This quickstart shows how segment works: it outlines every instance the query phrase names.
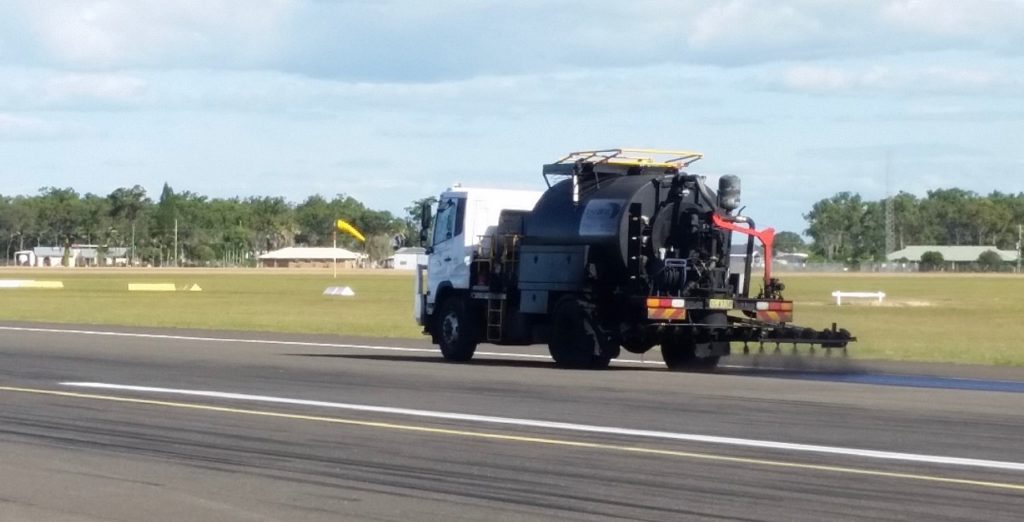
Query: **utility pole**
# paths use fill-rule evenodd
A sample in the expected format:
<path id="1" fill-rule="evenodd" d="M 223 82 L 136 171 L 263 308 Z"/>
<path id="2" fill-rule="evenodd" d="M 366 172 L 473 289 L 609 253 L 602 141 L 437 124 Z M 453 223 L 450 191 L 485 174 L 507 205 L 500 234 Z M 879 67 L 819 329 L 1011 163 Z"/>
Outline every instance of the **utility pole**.
<path id="1" fill-rule="evenodd" d="M 178 265 L 178 221 L 176 218 L 174 221 L 174 266 L 177 267 Z"/>
<path id="2" fill-rule="evenodd" d="M 1022 243 L 1024 243 L 1024 224 L 1018 224 L 1018 241 L 1016 245 L 1018 254 L 1017 261 L 1017 274 L 1021 273 L 1022 266 Z"/>
<path id="3" fill-rule="evenodd" d="M 891 175 L 891 152 L 887 152 L 885 168 L 886 184 L 885 221 L 885 252 L 886 256 L 896 250 L 895 245 L 895 230 L 894 199 L 892 194 Z"/>
<path id="4" fill-rule="evenodd" d="M 135 258 L 134 260 L 135 254 L 135 223 L 133 220 L 131 231 L 132 231 L 131 242 L 131 254 L 129 258 L 129 266 L 135 266 Z"/>

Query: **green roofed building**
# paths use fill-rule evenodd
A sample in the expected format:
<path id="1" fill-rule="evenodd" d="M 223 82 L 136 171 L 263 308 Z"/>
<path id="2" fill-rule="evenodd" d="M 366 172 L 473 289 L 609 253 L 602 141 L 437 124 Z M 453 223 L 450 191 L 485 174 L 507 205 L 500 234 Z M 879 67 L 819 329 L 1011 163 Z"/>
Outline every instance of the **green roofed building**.
<path id="1" fill-rule="evenodd" d="M 952 270 L 956 270 L 964 265 L 976 263 L 981 255 L 987 251 L 996 252 L 1005 263 L 1015 263 L 1018 258 L 1018 252 L 1013 250 L 1001 250 L 994 246 L 963 246 L 915 245 L 887 254 L 887 260 L 897 262 L 904 259 L 912 263 L 919 263 L 926 252 L 937 252 L 941 254 L 946 265 Z"/>

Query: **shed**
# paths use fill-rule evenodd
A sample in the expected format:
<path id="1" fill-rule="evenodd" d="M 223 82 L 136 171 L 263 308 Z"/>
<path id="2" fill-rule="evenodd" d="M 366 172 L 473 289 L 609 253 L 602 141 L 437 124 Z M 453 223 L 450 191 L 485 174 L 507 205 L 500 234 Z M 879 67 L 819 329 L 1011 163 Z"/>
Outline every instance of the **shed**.
<path id="1" fill-rule="evenodd" d="M 426 265 L 428 261 L 425 248 L 419 247 L 404 247 L 395 251 L 393 255 L 385 261 L 385 267 L 401 270 L 415 270 L 418 263 Z"/>
<path id="2" fill-rule="evenodd" d="M 275 251 L 269 252 L 259 256 L 259 265 L 265 267 L 294 268 L 330 268 L 336 260 L 339 267 L 351 268 L 360 266 L 367 255 L 350 251 L 343 248 L 321 247 L 287 247 Z"/>

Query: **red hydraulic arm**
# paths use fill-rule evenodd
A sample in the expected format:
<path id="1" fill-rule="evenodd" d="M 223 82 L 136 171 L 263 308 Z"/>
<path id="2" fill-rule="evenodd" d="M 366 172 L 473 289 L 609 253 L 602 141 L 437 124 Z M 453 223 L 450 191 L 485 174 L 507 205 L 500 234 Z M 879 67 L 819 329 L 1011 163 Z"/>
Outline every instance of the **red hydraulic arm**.
<path id="1" fill-rule="evenodd" d="M 766 286 L 771 278 L 772 268 L 773 246 L 776 231 L 772 228 L 767 228 L 759 231 L 755 229 L 752 223 L 744 222 L 749 228 L 740 227 L 736 222 L 728 221 L 717 213 L 713 213 L 712 218 L 713 222 L 716 227 L 754 237 L 758 239 L 762 244 L 764 249 L 764 258 L 765 268 L 764 279 Z"/>

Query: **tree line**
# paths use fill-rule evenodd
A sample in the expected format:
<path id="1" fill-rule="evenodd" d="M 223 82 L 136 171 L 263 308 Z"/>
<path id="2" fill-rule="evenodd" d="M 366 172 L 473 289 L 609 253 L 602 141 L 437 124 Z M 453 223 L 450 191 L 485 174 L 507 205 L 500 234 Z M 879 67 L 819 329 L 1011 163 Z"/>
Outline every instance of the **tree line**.
<path id="1" fill-rule="evenodd" d="M 899 250 L 910 245 L 966 245 L 989 246 L 1006 250 L 1015 250 L 1018 239 L 1018 225 L 1024 223 L 1024 193 L 1014 195 L 997 192 L 985 195 L 957 188 L 928 191 L 923 199 L 903 191 L 891 199 L 894 249 Z M 886 253 L 886 206 L 889 200 L 869 201 L 854 193 L 843 192 L 816 202 L 808 213 L 804 214 L 808 227 L 805 232 L 812 240 L 809 249 L 817 258 L 854 265 L 867 261 L 884 261 Z"/>
<path id="2" fill-rule="evenodd" d="M 71 188 L 44 187 L 34 196 L 0 196 L 0 244 L 5 250 L 4 259 L 11 260 L 15 251 L 41 246 L 64 246 L 74 244 L 92 244 L 104 247 L 127 247 L 134 261 L 155 266 L 180 265 L 251 265 L 261 253 L 292 245 L 331 246 L 335 220 L 344 218 L 367 236 L 365 245 L 346 235 L 338 235 L 339 246 L 367 253 L 371 260 L 379 261 L 391 255 L 393 248 L 417 243 L 422 203 L 435 200 L 429 197 L 411 203 L 400 218 L 387 211 L 373 210 L 351 196 L 339 194 L 330 199 L 316 194 L 295 205 L 281 197 L 211 198 L 188 191 L 176 192 L 166 183 L 155 202 L 142 187 L 119 188 L 107 195 L 80 194 Z M 985 196 L 966 190 L 955 188 L 929 191 L 924 198 L 903 192 L 892 198 L 895 250 L 910 245 L 982 245 L 1005 249 L 1015 249 L 1018 224 L 1024 223 L 1024 194 L 991 193 Z M 775 242 L 778 252 L 808 252 L 818 260 L 856 265 L 870 261 L 884 261 L 886 252 L 886 200 L 871 201 L 848 191 L 817 201 L 805 215 L 809 245 L 796 232 L 780 232 Z"/>
<path id="3" fill-rule="evenodd" d="M 419 224 L 419 201 L 410 205 L 407 216 L 399 217 L 387 211 L 371 209 L 351 196 L 340 194 L 330 199 L 315 194 L 295 205 L 282 197 L 262 196 L 243 198 L 211 198 L 188 191 L 176 192 L 166 183 L 155 202 L 140 185 L 118 188 L 108 195 L 80 194 L 71 188 L 44 187 L 34 196 L 0 196 L 0 242 L 9 261 L 15 251 L 41 246 L 97 245 L 102 248 L 126 247 L 134 262 L 156 266 L 203 265 L 252 265 L 261 253 L 292 245 L 332 246 L 336 219 L 345 219 L 367 236 L 365 245 L 342 233 L 337 236 L 338 246 L 364 252 L 375 262 L 390 256 L 394 248 L 417 240 Z"/>

